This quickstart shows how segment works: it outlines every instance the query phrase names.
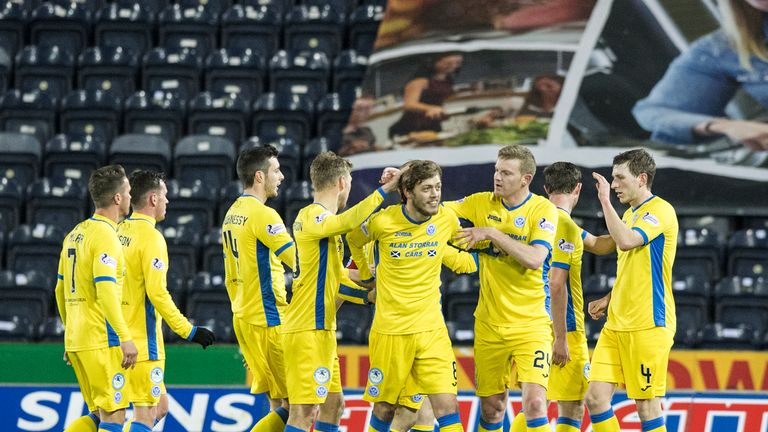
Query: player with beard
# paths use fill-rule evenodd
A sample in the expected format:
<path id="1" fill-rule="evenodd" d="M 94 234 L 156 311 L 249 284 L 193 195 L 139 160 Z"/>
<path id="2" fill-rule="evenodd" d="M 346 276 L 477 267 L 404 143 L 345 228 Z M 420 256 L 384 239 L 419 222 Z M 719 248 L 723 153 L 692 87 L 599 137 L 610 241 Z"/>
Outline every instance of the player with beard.
<path id="1" fill-rule="evenodd" d="M 549 431 L 546 396 L 552 349 L 552 328 L 548 274 L 558 218 L 556 206 L 545 198 L 530 192 L 529 188 L 536 169 L 535 159 L 528 148 L 516 144 L 499 149 L 494 176 L 494 191 L 477 193 L 455 202 L 446 203 L 446 207 L 454 209 L 458 216 L 472 223 L 474 227 L 461 230 L 459 245 L 465 244 L 469 247 L 485 246 L 488 253 L 480 254 L 480 294 L 475 316 L 475 338 L 474 345 L 477 394 L 481 400 L 480 432 L 501 431 L 507 405 L 508 389 L 513 385 L 512 362 L 517 366 L 517 383 L 522 387 L 524 416 L 520 415 L 513 424 L 511 431 Z"/>
<path id="2" fill-rule="evenodd" d="M 369 431 L 388 432 L 398 404 L 402 406 L 401 399 L 424 394 L 428 395 L 441 431 L 462 431 L 456 397 L 457 384 L 456 363 L 441 308 L 440 280 L 441 262 L 459 273 L 477 272 L 476 256 L 451 247 L 448 243 L 460 227 L 455 214 L 440 205 L 441 191 L 441 168 L 433 161 L 411 161 L 400 179 L 406 203 L 389 207 L 374 215 L 363 225 L 346 236 L 351 248 L 362 248 L 369 242 L 374 242 L 376 273 L 376 311 L 370 333 L 370 367 L 364 399 L 375 403 Z"/>
<path id="3" fill-rule="evenodd" d="M 307 432 L 313 425 L 319 405 L 333 400 L 340 410 L 344 407 L 336 346 L 336 305 L 341 285 L 355 287 L 343 265 L 344 246 L 341 235 L 359 226 L 379 207 L 388 193 L 396 191 L 400 171 L 394 168 L 385 168 L 381 180 L 383 185 L 362 201 L 341 214 L 336 214 L 346 206 L 351 188 L 351 163 L 331 152 L 322 152 L 311 162 L 310 170 L 315 202 L 301 209 L 293 226 L 298 251 L 299 273 L 293 284 L 293 295 L 282 330 L 284 341 L 285 358 L 291 358 L 292 366 L 286 370 L 287 385 L 290 402 L 290 413 L 285 432 Z M 334 432 L 338 427 L 339 411 L 332 419 L 319 415 L 315 430 L 325 432 Z"/>

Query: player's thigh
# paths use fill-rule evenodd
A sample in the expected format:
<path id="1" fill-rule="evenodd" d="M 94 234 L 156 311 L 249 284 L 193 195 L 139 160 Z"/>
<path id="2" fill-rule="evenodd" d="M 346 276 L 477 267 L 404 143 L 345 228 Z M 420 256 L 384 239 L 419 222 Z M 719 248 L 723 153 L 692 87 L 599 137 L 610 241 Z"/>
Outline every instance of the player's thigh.
<path id="1" fill-rule="evenodd" d="M 512 377 L 512 366 L 511 359 L 512 351 L 509 341 L 505 340 L 501 333 L 501 329 L 476 319 L 475 326 L 474 355 L 475 359 L 476 394 L 481 397 L 490 396 L 506 392 Z"/>
<path id="2" fill-rule="evenodd" d="M 587 390 L 590 368 L 588 348 L 584 332 L 574 331 L 567 334 L 568 345 L 569 349 L 570 361 L 563 367 L 552 365 L 550 371 L 549 384 L 547 390 L 547 397 L 549 400 L 564 401 L 578 401 L 583 400 Z"/>
<path id="3" fill-rule="evenodd" d="M 164 378 L 165 360 L 157 360 L 153 361 L 148 360 L 137 362 L 134 368 L 127 370 L 128 382 L 126 386 L 126 393 L 131 402 L 136 406 L 154 407 L 158 405 L 162 394 L 165 393 Z"/>
<path id="4" fill-rule="evenodd" d="M 514 342 L 512 353 L 512 357 L 516 365 L 518 383 L 529 383 L 538 384 L 546 389 L 548 385 L 551 368 L 552 342 L 552 333 L 550 325 L 544 325 L 540 327 L 520 329 L 515 329 L 513 334 Z"/>
<path id="5" fill-rule="evenodd" d="M 89 412 L 96 411 L 97 408 L 94 403 L 88 375 L 78 352 L 68 352 L 68 358 L 70 362 L 81 390 L 81 393 L 88 408 Z"/>
<path id="6" fill-rule="evenodd" d="M 619 347 L 618 333 L 604 327 L 599 336 L 597 344 L 593 352 L 590 364 L 589 382 L 601 382 L 617 384 L 624 383 L 624 378 Z"/>
<path id="7" fill-rule="evenodd" d="M 291 404 L 313 405 L 323 403 L 329 392 L 329 387 L 333 381 L 334 361 L 336 357 L 336 343 L 335 332 L 324 330 L 312 330 L 283 334 L 284 357 L 291 360 L 291 367 L 286 369 L 286 383 Z"/>
<path id="8" fill-rule="evenodd" d="M 432 395 L 446 393 L 457 394 L 457 364 L 447 329 L 444 327 L 439 329 L 415 334 L 415 345 L 416 351 L 413 366 L 413 374 L 419 387 L 424 394 Z"/>
<path id="9" fill-rule="evenodd" d="M 78 354 L 88 381 L 94 406 L 108 412 L 112 412 L 129 407 L 129 395 L 125 395 L 128 377 L 121 365 L 122 361 L 122 350 L 118 346 L 79 352 Z"/>
<path id="10" fill-rule="evenodd" d="M 648 399 L 664 396 L 666 392 L 667 367 L 669 355 L 673 342 L 673 333 L 665 327 L 656 327 L 647 330 L 628 332 L 620 332 L 619 337 L 619 346 L 628 398 L 637 399 Z"/>
<path id="11" fill-rule="evenodd" d="M 288 398 L 286 379 L 286 365 L 284 353 L 284 343 L 283 336 L 279 327 L 270 327 L 266 329 L 267 349 L 267 361 L 266 363 L 268 371 L 269 395 L 272 399 Z"/>
<path id="12" fill-rule="evenodd" d="M 364 399 L 370 402 L 385 402 L 396 405 L 401 394 L 404 390 L 412 370 L 414 355 L 414 335 L 396 335 L 382 334 L 371 330 L 369 338 L 369 358 L 370 366 Z"/>

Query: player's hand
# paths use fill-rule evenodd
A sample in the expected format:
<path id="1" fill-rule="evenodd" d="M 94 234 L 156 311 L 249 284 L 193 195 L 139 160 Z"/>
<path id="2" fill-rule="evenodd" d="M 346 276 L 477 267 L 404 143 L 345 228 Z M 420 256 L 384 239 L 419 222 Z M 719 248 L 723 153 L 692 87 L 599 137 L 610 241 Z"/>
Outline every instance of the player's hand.
<path id="1" fill-rule="evenodd" d="M 387 193 L 393 192 L 398 190 L 398 184 L 400 177 L 402 173 L 398 168 L 388 167 L 384 169 L 381 177 L 382 189 Z"/>
<path id="2" fill-rule="evenodd" d="M 121 365 L 124 369 L 126 369 L 134 367 L 137 360 L 138 353 L 137 349 L 135 345 L 132 341 L 121 342 L 121 349 L 123 353 L 123 357 Z"/>
<path id="3" fill-rule="evenodd" d="M 596 181 L 596 186 L 598 198 L 601 203 L 610 203 L 610 183 L 601 175 L 593 171 L 592 176 Z"/>
<path id="4" fill-rule="evenodd" d="M 553 349 L 552 364 L 563 367 L 570 361 L 569 348 L 568 349 L 567 339 L 563 338 L 556 338 L 553 345 Z"/>
<path id="5" fill-rule="evenodd" d="M 588 312 L 593 320 L 598 320 L 605 316 L 609 303 L 609 297 L 605 295 L 605 297 L 589 302 L 588 307 Z"/>
<path id="6" fill-rule="evenodd" d="M 369 291 L 367 297 L 368 303 L 373 304 L 375 304 L 376 300 L 376 289 L 374 285 L 374 288 Z"/>
<path id="7" fill-rule="evenodd" d="M 63 355 L 63 361 L 69 366 L 71 366 L 71 363 L 69 359 L 68 360 L 68 355 L 66 351 L 65 351 Z"/>
<path id="8" fill-rule="evenodd" d="M 207 328 L 198 326 L 196 332 L 192 338 L 192 342 L 200 344 L 204 350 L 215 342 L 215 336 L 213 332 Z"/>
<path id="9" fill-rule="evenodd" d="M 493 228 L 485 227 L 471 227 L 469 228 L 463 228 L 459 230 L 454 238 L 456 245 L 461 248 L 471 249 L 476 243 L 483 241 L 490 240 L 491 238 Z"/>

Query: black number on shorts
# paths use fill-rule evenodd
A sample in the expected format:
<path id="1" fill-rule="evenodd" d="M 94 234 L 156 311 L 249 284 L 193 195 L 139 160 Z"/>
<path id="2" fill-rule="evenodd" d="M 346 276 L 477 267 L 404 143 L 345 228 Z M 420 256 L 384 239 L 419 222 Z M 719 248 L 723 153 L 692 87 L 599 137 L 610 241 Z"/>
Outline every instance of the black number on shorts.
<path id="1" fill-rule="evenodd" d="M 545 369 L 545 364 L 549 366 L 550 362 L 549 353 L 545 353 L 543 350 L 538 350 L 534 352 L 536 356 L 533 363 L 533 367 L 543 369 Z"/>
<path id="2" fill-rule="evenodd" d="M 640 366 L 641 375 L 643 375 L 646 379 L 646 383 L 649 384 L 651 383 L 651 378 L 652 374 L 650 368 L 646 368 L 643 363 Z"/>
<path id="3" fill-rule="evenodd" d="M 454 361 L 452 362 L 453 372 L 453 377 L 456 382 L 457 380 L 457 365 L 456 361 Z"/>

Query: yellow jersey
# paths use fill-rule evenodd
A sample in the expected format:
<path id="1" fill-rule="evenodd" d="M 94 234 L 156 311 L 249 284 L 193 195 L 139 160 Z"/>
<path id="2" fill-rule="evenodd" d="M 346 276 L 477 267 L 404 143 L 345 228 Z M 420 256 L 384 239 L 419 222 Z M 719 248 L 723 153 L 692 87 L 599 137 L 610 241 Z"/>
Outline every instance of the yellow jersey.
<path id="1" fill-rule="evenodd" d="M 616 331 L 633 331 L 649 329 L 655 327 L 666 327 L 674 331 L 676 327 L 675 306 L 672 287 L 672 269 L 676 251 L 678 231 L 678 223 L 675 210 L 668 202 L 656 196 L 652 196 L 637 207 L 627 209 L 622 218 L 624 224 L 642 235 L 644 244 L 628 251 L 618 250 L 617 276 L 615 281 L 609 306 L 606 328 Z"/>
<path id="2" fill-rule="evenodd" d="M 456 215 L 441 205 L 437 214 L 422 222 L 413 221 L 406 213 L 405 205 L 393 205 L 375 214 L 365 224 L 346 235 L 351 248 L 363 248 L 369 242 L 374 242 L 377 288 L 376 311 L 371 329 L 383 334 L 410 334 L 438 329 L 445 326 L 441 302 L 440 281 L 441 263 L 458 273 L 471 273 L 477 271 L 477 256 L 452 247 L 448 243 L 460 227 Z"/>
<path id="3" fill-rule="evenodd" d="M 446 202 L 445 206 L 453 209 L 459 218 L 468 220 L 476 227 L 493 227 L 515 240 L 531 245 L 543 245 L 550 251 L 541 268 L 535 269 L 528 269 L 511 257 L 496 253 L 490 248 L 488 253 L 479 254 L 480 292 L 475 318 L 495 326 L 506 327 L 537 326 L 551 323 L 549 285 L 548 276 L 558 217 L 556 207 L 547 199 L 531 193 L 517 206 L 509 207 L 498 197 L 491 192 L 480 192 L 458 201 Z"/>
<path id="4" fill-rule="evenodd" d="M 296 251 L 294 242 L 277 212 L 263 203 L 256 196 L 244 194 L 235 201 L 226 213 L 222 227 L 222 243 L 224 251 L 225 282 L 232 304 L 232 311 L 235 316 L 252 325 L 270 327 L 281 325 L 287 304 L 283 262 L 292 269 L 296 269 Z"/>
<path id="5" fill-rule="evenodd" d="M 348 270 L 343 267 L 344 246 L 341 234 L 348 232 L 361 224 L 375 211 L 384 200 L 387 194 L 380 188 L 361 202 L 338 215 L 327 210 L 319 203 L 310 204 L 299 211 L 293 229 L 298 251 L 299 274 L 292 285 L 293 297 L 286 313 L 286 321 L 283 327 L 285 333 L 309 330 L 336 330 L 335 299 L 338 295 L 342 284 L 348 288 L 357 286 L 349 279 Z"/>
<path id="6" fill-rule="evenodd" d="M 192 336 L 193 326 L 179 310 L 167 290 L 168 255 L 166 242 L 163 236 L 155 227 L 156 221 L 150 216 L 134 212 L 131 216 L 118 225 L 118 237 L 122 246 L 126 269 L 126 274 L 123 286 L 123 312 L 138 351 L 137 361 L 165 359 L 164 343 L 162 332 L 162 320 L 165 319 L 171 329 L 185 340 Z"/>
<path id="7" fill-rule="evenodd" d="M 65 351 L 76 352 L 116 346 L 132 339 L 121 309 L 124 260 L 121 246 L 117 236 L 117 223 L 103 216 L 94 213 L 92 217 L 78 224 L 64 239 L 57 275 L 57 282 L 55 290 L 58 310 L 65 328 Z"/>
<path id="8" fill-rule="evenodd" d="M 584 305 L 581 278 L 581 273 L 583 253 L 583 239 L 587 234 L 573 220 L 568 212 L 558 207 L 558 221 L 553 250 L 551 266 L 563 269 L 569 272 L 568 279 L 566 279 L 567 302 L 566 309 L 566 332 L 584 331 Z"/>

